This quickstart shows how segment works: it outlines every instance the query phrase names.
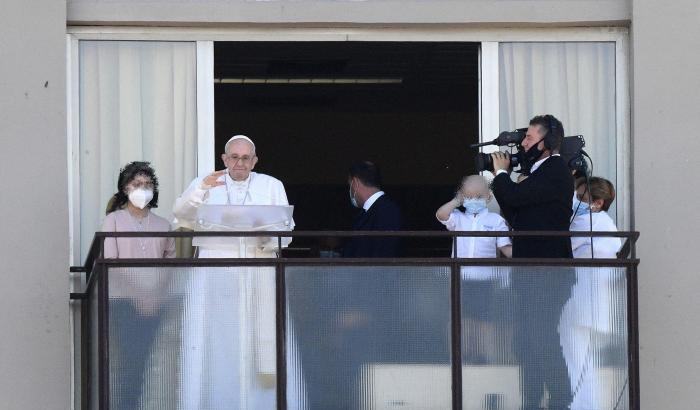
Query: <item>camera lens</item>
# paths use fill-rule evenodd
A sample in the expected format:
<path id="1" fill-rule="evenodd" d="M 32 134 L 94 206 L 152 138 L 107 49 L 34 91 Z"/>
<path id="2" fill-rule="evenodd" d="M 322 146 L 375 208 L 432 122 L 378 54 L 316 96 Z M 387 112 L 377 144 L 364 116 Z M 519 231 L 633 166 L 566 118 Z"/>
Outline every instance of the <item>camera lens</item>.
<path id="1" fill-rule="evenodd" d="M 489 171 L 493 172 L 493 163 L 492 158 L 490 154 L 481 153 L 477 153 L 476 160 L 475 159 L 476 167 L 476 171 L 479 172 L 485 171 Z"/>
<path id="2" fill-rule="evenodd" d="M 493 172 L 493 160 L 491 154 L 481 153 L 477 153 L 475 161 L 476 167 L 476 172 L 488 171 Z M 511 169 L 518 167 L 519 163 L 519 154 L 517 153 L 510 156 L 510 165 Z"/>

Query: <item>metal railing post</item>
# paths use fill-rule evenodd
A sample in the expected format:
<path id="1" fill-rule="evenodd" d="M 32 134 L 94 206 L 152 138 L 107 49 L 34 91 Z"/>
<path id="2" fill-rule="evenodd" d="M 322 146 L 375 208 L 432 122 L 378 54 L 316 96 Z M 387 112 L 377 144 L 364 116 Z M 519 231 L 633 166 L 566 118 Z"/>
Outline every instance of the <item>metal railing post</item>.
<path id="1" fill-rule="evenodd" d="M 451 359 L 452 381 L 452 410 L 461 410 L 463 393 L 462 388 L 462 358 L 461 351 L 462 347 L 461 316 L 461 284 L 460 265 L 456 262 L 451 263 Z M 454 241 L 456 244 L 456 237 Z M 457 256 L 455 251 L 455 257 Z"/>
<path id="2" fill-rule="evenodd" d="M 627 321 L 628 343 L 628 376 L 629 408 L 632 410 L 640 410 L 640 391 L 639 368 L 639 332 L 638 309 L 638 298 L 637 265 L 631 265 L 626 268 L 627 276 Z"/>
<path id="3" fill-rule="evenodd" d="M 276 356 L 277 378 L 277 410 L 287 410 L 287 394 L 286 390 L 287 386 L 286 351 L 286 287 L 285 268 L 283 263 L 279 261 L 282 252 L 281 241 L 281 236 L 278 236 L 278 242 L 279 248 L 278 260 L 275 266 L 276 302 Z"/>
<path id="4" fill-rule="evenodd" d="M 106 266 L 102 265 L 98 269 L 98 279 L 99 283 L 98 292 L 98 351 L 99 385 L 98 390 L 100 410 L 109 410 L 110 404 L 110 394 L 109 373 L 110 369 L 109 356 L 109 308 L 108 304 L 109 298 L 108 270 Z"/>

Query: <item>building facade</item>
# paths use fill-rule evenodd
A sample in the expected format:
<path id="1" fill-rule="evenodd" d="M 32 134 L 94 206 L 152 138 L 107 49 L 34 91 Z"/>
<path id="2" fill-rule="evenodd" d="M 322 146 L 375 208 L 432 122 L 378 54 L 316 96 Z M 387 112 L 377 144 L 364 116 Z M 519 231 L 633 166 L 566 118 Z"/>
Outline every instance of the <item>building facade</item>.
<path id="1" fill-rule="evenodd" d="M 695 283 L 691 246 L 697 222 L 692 209 L 698 195 L 693 189 L 676 199 L 685 186 L 678 178 L 691 179 L 698 144 L 692 132 L 700 103 L 697 93 L 700 58 L 695 51 L 700 43 L 700 9 L 695 2 L 625 1 L 618 0 L 418 1 L 114 1 L 9 1 L 2 16 L 2 87 L 0 121 L 2 125 L 4 193 L 0 202 L 5 227 L 2 245 L 6 276 L 18 275 L 3 288 L 3 329 L 10 329 L 0 343 L 1 393 L 9 408 L 66 408 L 71 406 L 71 343 L 67 267 L 80 262 L 99 215 L 85 210 L 104 204 L 118 167 L 136 155 L 143 155 L 162 169 L 164 186 L 171 187 L 168 201 L 194 176 L 215 168 L 215 87 L 218 43 L 235 42 L 316 43 L 369 42 L 474 44 L 478 49 L 478 140 L 487 142 L 501 130 L 516 128 L 534 113 L 553 111 L 573 132 L 584 134 L 599 173 L 615 181 L 618 191 L 616 215 L 618 226 L 642 232 L 637 253 L 642 262 L 639 273 L 641 403 L 643 408 L 692 408 L 696 400 L 690 387 L 698 377 L 693 367 L 700 352 L 693 342 L 698 332 L 693 323 Z M 145 94 L 178 91 L 165 112 L 139 113 L 138 122 L 127 95 L 119 107 L 106 106 L 102 99 L 116 88 Z M 176 139 L 169 158 L 148 157 L 165 135 Z M 161 131 L 133 124 L 164 124 L 175 115 L 185 122 Z M 164 170 L 173 157 L 185 165 L 177 170 Z M 187 87 L 174 91 L 174 78 Z M 566 98 L 554 90 L 567 86 Z M 80 185 L 100 186 L 100 190 L 86 190 Z M 126 139 L 137 134 L 138 142 Z"/>

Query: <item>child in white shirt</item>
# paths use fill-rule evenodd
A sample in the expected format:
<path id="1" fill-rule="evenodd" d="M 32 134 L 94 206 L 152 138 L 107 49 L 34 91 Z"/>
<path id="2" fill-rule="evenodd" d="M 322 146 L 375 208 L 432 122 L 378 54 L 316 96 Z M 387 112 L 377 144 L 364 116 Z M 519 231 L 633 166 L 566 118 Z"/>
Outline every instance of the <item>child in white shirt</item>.
<path id="1" fill-rule="evenodd" d="M 492 197 L 488 184 L 484 177 L 479 175 L 471 175 L 464 178 L 460 187 L 454 198 L 440 207 L 436 213 L 437 219 L 451 231 L 500 231 L 507 232 L 509 229 L 503 217 L 495 213 L 489 212 L 487 205 Z M 507 236 L 501 237 L 457 237 L 457 257 L 464 258 L 497 258 L 499 250 L 506 257 L 511 257 L 512 253 L 511 239 Z M 461 212 L 457 208 L 464 205 L 465 212 Z"/>
<path id="2" fill-rule="evenodd" d="M 509 287 L 509 268 L 494 266 L 465 266 L 461 267 L 462 335 L 464 342 L 463 360 L 467 363 L 477 365 L 505 361 L 504 349 L 498 349 L 499 341 L 503 340 L 507 331 L 499 318 L 503 316 L 501 294 L 500 290 Z M 440 207 L 436 213 L 437 219 L 451 231 L 471 231 L 508 232 L 509 228 L 501 216 L 488 210 L 487 205 L 492 196 L 486 181 L 481 175 L 470 175 L 463 179 L 460 188 L 453 199 Z M 512 255 L 511 239 L 507 236 L 500 237 L 456 237 L 456 256 L 453 245 L 452 255 L 462 258 L 496 258 L 499 252 L 508 257 Z M 458 210 L 459 206 L 464 206 L 465 212 Z"/>

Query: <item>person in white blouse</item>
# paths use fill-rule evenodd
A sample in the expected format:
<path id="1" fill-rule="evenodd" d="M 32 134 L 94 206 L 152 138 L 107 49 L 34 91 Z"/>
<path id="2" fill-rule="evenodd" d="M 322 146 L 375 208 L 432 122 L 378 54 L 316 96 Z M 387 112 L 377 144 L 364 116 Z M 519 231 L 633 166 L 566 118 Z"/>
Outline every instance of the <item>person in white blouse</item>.
<path id="1" fill-rule="evenodd" d="M 496 289 L 508 287 L 510 278 L 508 270 L 500 267 L 474 266 L 466 266 L 461 268 L 462 284 L 462 308 L 464 345 L 466 349 L 463 356 L 468 363 L 479 364 L 495 359 L 499 354 L 496 341 L 502 331 L 494 317 Z M 469 231 L 508 232 L 509 228 L 504 218 L 488 210 L 487 206 L 492 197 L 487 181 L 482 175 L 471 175 L 464 178 L 454 198 L 440 207 L 436 213 L 437 219 L 451 231 Z M 499 237 L 456 237 L 456 256 L 452 247 L 452 255 L 461 258 L 495 258 L 501 255 L 511 258 L 512 248 L 510 237 L 506 235 Z M 464 213 L 456 208 L 464 206 Z"/>
<path id="2" fill-rule="evenodd" d="M 259 409 L 275 407 L 276 367 L 275 299 L 274 267 L 232 267 L 211 269 L 202 274 L 194 273 L 189 280 L 193 295 L 188 302 L 184 331 L 183 383 L 181 402 L 183 408 Z M 254 142 L 245 135 L 236 135 L 228 140 L 221 155 L 226 168 L 195 179 L 175 202 L 173 210 L 176 226 L 192 228 L 197 208 L 204 204 L 225 205 L 289 205 L 283 183 L 274 177 L 253 171 L 258 159 Z M 279 250 L 276 238 L 232 238 L 230 245 L 202 246 L 198 249 L 198 258 L 275 258 Z M 293 220 L 290 226 L 281 226 L 273 230 L 290 230 L 294 228 Z M 283 237 L 282 246 L 287 246 L 292 239 Z"/>
<path id="3" fill-rule="evenodd" d="M 614 400 L 619 396 L 614 383 L 604 383 L 602 379 L 605 363 L 600 363 L 602 350 L 614 339 L 616 323 L 624 319 L 625 314 L 624 309 L 615 301 L 624 290 L 621 272 L 613 268 L 601 267 L 576 267 L 576 282 L 572 290 L 572 296 L 563 309 L 560 325 L 561 342 L 570 377 L 573 397 L 570 409 L 575 410 L 584 410 L 596 408 L 612 408 L 615 404 Z M 591 177 L 588 182 L 584 179 L 577 180 L 575 196 L 572 203 L 574 215 L 570 228 L 571 231 L 593 231 L 616 232 L 617 228 L 613 220 L 607 212 L 615 198 L 615 190 L 611 181 L 598 177 Z M 616 258 L 621 246 L 621 239 L 616 237 L 572 237 L 571 241 L 574 258 Z"/>
<path id="4" fill-rule="evenodd" d="M 575 196 L 572 208 L 575 214 L 570 227 L 570 231 L 595 231 L 618 232 L 614 221 L 607 212 L 615 198 L 615 190 L 613 184 L 604 178 L 596 177 L 591 177 L 587 184 L 585 179 L 581 179 L 577 183 Z M 621 246 L 621 239 L 616 237 L 596 237 L 591 241 L 591 237 L 571 237 L 572 249 L 574 258 L 615 258 Z"/>

